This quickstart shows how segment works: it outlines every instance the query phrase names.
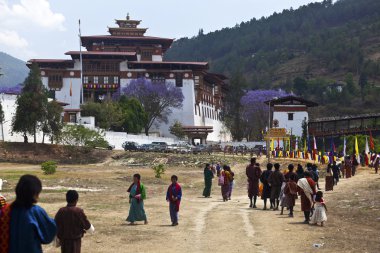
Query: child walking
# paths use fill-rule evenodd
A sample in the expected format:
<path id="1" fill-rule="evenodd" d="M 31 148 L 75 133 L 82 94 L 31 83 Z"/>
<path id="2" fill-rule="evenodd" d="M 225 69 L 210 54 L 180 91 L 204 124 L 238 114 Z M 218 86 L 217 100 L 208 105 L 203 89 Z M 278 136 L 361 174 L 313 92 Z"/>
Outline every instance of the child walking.
<path id="1" fill-rule="evenodd" d="M 84 212 L 81 208 L 77 207 L 79 196 L 78 192 L 74 190 L 68 190 L 66 196 L 67 206 L 60 208 L 55 217 L 56 224 L 58 229 L 57 234 L 62 253 L 81 253 L 81 239 L 86 232 L 92 233 L 94 232 L 94 228 L 87 218 Z"/>
<path id="2" fill-rule="evenodd" d="M 181 186 L 177 183 L 178 179 L 179 178 L 175 175 L 171 176 L 171 180 L 172 184 L 168 187 L 166 198 L 166 199 L 169 203 L 169 207 L 170 215 L 172 223 L 172 226 L 177 226 L 178 224 L 178 214 L 181 200 L 182 196 L 182 191 Z"/>
<path id="3" fill-rule="evenodd" d="M 315 225 L 316 225 L 321 222 L 321 226 L 324 226 L 324 222 L 327 221 L 327 217 L 326 214 L 327 208 L 324 202 L 323 195 L 322 191 L 318 191 L 316 194 L 314 208 L 315 206 L 315 209 L 310 221 L 310 224 Z"/>

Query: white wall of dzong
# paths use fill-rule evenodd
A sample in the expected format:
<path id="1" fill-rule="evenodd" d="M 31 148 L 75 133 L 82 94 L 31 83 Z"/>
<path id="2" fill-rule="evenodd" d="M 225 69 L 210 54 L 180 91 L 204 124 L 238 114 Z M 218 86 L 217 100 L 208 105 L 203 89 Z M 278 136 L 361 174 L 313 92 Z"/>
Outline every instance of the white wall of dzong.
<path id="1" fill-rule="evenodd" d="M 169 128 L 177 121 L 181 122 L 183 126 L 195 126 L 194 115 L 194 105 L 195 101 L 194 86 L 194 81 L 191 79 L 183 79 L 183 87 L 181 87 L 182 92 L 184 96 L 184 99 L 182 104 L 182 108 L 178 109 L 174 108 L 171 109 L 172 111 L 168 118 L 168 123 L 162 123 L 159 125 L 153 127 L 153 131 L 156 130 L 160 130 L 161 135 L 167 137 L 175 137 L 170 134 Z M 175 79 L 167 79 L 165 83 L 175 86 Z"/>
<path id="2" fill-rule="evenodd" d="M 9 94 L 2 94 L 4 93 L 0 94 L 0 100 L 4 114 L 4 119 L 3 124 L 1 129 L 1 123 L 0 126 L 0 141 L 3 141 L 3 135 L 4 137 L 4 141 L 9 142 L 23 142 L 24 140 L 22 133 L 16 133 L 12 134 L 12 121 L 14 116 L 16 112 L 17 104 L 16 106 L 17 95 Z M 42 140 L 42 133 L 38 132 L 37 135 L 37 142 L 41 142 Z M 29 135 L 28 134 L 28 138 L 29 142 L 33 142 L 33 137 Z M 45 141 L 48 142 L 48 141 L 45 137 Z M 3 132 L 2 134 L 2 130 L 3 128 Z"/>
<path id="3" fill-rule="evenodd" d="M 291 131 L 293 135 L 298 136 L 302 136 L 302 123 L 305 118 L 307 122 L 308 120 L 308 115 L 307 108 L 305 108 L 305 111 L 294 111 L 290 110 L 285 112 L 281 111 L 276 111 L 276 109 L 274 106 L 273 119 L 274 120 L 278 120 L 279 122 L 279 127 L 281 128 L 285 128 L 290 133 Z M 293 113 L 293 120 L 288 120 L 288 115 L 289 113 Z M 284 107 L 283 104 L 282 107 Z"/>

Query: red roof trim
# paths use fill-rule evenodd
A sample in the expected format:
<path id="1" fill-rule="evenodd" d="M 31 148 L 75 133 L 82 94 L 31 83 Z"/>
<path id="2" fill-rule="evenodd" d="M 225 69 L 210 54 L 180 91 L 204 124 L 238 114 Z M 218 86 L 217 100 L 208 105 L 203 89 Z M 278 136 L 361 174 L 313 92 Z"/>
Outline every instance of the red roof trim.
<path id="1" fill-rule="evenodd" d="M 157 61 L 131 61 L 130 64 L 155 64 L 159 65 L 161 64 L 168 65 L 172 64 L 185 65 L 194 65 L 207 66 L 208 64 L 208 62 L 173 62 L 175 61 L 171 62 L 165 61 L 161 62 Z"/>
<path id="2" fill-rule="evenodd" d="M 74 61 L 70 59 L 31 59 L 26 63 L 34 63 L 32 62 L 41 63 L 67 63 L 65 62 L 69 63 L 71 63 Z"/>
<path id="3" fill-rule="evenodd" d="M 161 40 L 174 41 L 174 39 L 168 38 L 155 37 L 147 36 L 139 37 L 121 36 L 103 35 L 94 35 L 92 36 L 83 36 L 80 38 L 84 40 L 95 39 L 111 39 L 109 40 L 116 39 L 121 39 L 142 40 Z"/>
<path id="4" fill-rule="evenodd" d="M 82 55 L 107 55 L 124 56 L 135 56 L 136 54 L 136 52 L 118 52 L 100 51 L 82 51 Z M 69 51 L 64 54 L 66 55 L 79 55 L 80 53 L 80 51 Z"/>

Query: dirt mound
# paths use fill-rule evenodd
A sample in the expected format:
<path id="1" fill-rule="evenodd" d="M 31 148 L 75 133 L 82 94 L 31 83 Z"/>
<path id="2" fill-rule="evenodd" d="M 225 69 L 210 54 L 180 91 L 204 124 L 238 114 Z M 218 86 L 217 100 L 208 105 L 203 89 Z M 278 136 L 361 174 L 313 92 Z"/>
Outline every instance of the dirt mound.
<path id="1" fill-rule="evenodd" d="M 0 162 L 27 163 L 34 164 L 38 164 L 48 160 L 53 160 L 61 164 L 80 164 L 97 163 L 102 162 L 112 154 L 112 151 L 104 150 L 91 149 L 83 147 L 78 147 L 55 145 L 46 144 L 22 143 L 12 143 L 7 142 L 3 143 L 0 143 Z"/>
<path id="2" fill-rule="evenodd" d="M 238 162 L 248 162 L 249 158 L 246 156 L 234 156 L 228 155 L 226 156 L 222 153 L 202 154 L 183 154 L 143 152 L 123 152 L 113 156 L 113 160 L 109 161 L 109 165 L 116 166 L 149 166 L 153 164 L 161 163 L 170 166 L 183 166 L 181 165 L 192 167 L 203 167 L 207 163 L 215 163 L 219 162 L 223 165 L 224 164 L 232 165 Z"/>

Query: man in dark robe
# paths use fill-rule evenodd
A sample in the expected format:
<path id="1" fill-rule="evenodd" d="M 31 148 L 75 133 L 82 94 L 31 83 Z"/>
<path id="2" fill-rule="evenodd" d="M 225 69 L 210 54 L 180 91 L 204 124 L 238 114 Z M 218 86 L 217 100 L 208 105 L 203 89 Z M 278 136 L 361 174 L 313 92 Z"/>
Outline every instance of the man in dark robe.
<path id="1" fill-rule="evenodd" d="M 278 163 L 274 163 L 275 171 L 269 176 L 268 181 L 271 187 L 271 193 L 270 197 L 271 201 L 273 204 L 273 210 L 278 210 L 279 206 L 279 200 L 282 184 L 285 180 L 283 175 L 280 171 L 280 164 Z"/>
<path id="2" fill-rule="evenodd" d="M 261 174 L 262 173 L 258 163 L 256 163 L 256 158 L 251 158 L 251 164 L 247 166 L 246 170 L 246 174 L 248 178 L 248 196 L 250 200 L 250 206 L 248 207 L 256 208 L 256 203 L 257 197 L 259 194 L 259 182 Z"/>
<path id="3" fill-rule="evenodd" d="M 334 161 L 333 163 L 332 170 L 334 179 L 334 183 L 336 186 L 339 181 L 340 170 L 338 164 L 337 166 L 336 161 Z"/>
<path id="4" fill-rule="evenodd" d="M 81 253 L 81 239 L 86 231 L 93 232 L 94 228 L 88 220 L 82 209 L 76 207 L 79 197 L 77 191 L 73 190 L 69 190 L 66 194 L 67 206 L 60 209 L 56 214 L 55 219 L 58 229 L 57 234 L 61 247 L 61 253 Z"/>
<path id="5" fill-rule="evenodd" d="M 270 201 L 270 208 L 272 209 L 274 205 L 271 199 L 270 200 L 271 194 L 271 187 L 268 181 L 268 179 L 273 172 L 272 170 L 273 166 L 273 164 L 272 163 L 268 163 L 267 166 L 267 170 L 262 173 L 260 179 L 263 185 L 263 191 L 261 195 L 261 197 L 264 201 L 264 206 L 263 210 L 267 210 L 267 200 L 269 197 Z"/>

